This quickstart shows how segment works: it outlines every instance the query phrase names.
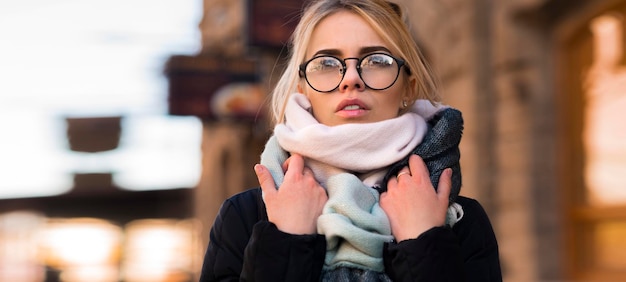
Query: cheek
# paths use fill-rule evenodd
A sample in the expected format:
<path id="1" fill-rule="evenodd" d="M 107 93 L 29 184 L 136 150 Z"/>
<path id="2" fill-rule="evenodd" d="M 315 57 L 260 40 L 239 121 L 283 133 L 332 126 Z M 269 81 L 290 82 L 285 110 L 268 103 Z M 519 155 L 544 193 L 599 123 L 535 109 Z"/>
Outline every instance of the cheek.
<path id="1" fill-rule="evenodd" d="M 373 121 L 379 121 L 394 118 L 399 116 L 400 110 L 400 101 L 394 96 L 390 93 L 377 93 L 375 100 L 369 102 L 374 105 L 372 114 L 374 119 Z"/>
<path id="2" fill-rule="evenodd" d="M 384 103 L 385 107 L 385 115 L 388 117 L 397 117 L 402 111 L 401 105 L 403 100 L 409 98 L 407 91 L 406 85 L 402 83 L 396 83 L 393 87 L 388 90 L 390 90 L 386 95 L 381 103 Z"/>
<path id="3" fill-rule="evenodd" d="M 388 99 L 389 103 L 398 108 L 400 108 L 402 101 L 406 99 L 409 99 L 409 94 L 407 86 L 404 82 L 404 80 L 399 80 L 394 86 L 389 89 L 391 91 L 388 93 Z"/>
<path id="4" fill-rule="evenodd" d="M 313 94 L 314 95 L 306 95 L 311 105 L 311 112 L 314 116 L 318 116 L 318 115 L 321 111 L 323 107 L 324 103 L 321 103 L 324 101 L 320 101 L 320 99 Z"/>

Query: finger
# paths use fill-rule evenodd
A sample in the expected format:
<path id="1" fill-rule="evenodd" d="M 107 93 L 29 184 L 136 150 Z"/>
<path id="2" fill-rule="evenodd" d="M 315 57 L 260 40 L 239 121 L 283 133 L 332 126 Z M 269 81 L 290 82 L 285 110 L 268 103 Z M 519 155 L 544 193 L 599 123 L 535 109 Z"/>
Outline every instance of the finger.
<path id="1" fill-rule="evenodd" d="M 290 157 L 286 159 L 282 165 L 283 174 L 284 172 L 285 174 L 288 169 L 289 164 L 291 159 L 291 157 Z"/>
<path id="2" fill-rule="evenodd" d="M 409 159 L 409 167 L 411 175 L 414 176 L 429 177 L 429 172 L 427 168 L 425 163 L 421 157 L 415 154 L 412 154 Z"/>
<path id="3" fill-rule="evenodd" d="M 314 173 L 313 172 L 310 168 L 306 167 L 303 167 L 303 172 L 301 173 L 305 176 L 307 176 L 314 177 Z"/>
<path id="4" fill-rule="evenodd" d="M 406 175 L 410 177 L 411 175 L 410 171 L 408 167 L 403 168 L 396 176 L 396 178 L 399 182 L 401 176 Z"/>
<path id="5" fill-rule="evenodd" d="M 287 171 L 286 169 L 285 175 L 290 174 L 301 175 L 303 174 L 304 164 L 304 160 L 302 156 L 298 154 L 294 154 L 286 161 L 287 167 Z"/>
<path id="6" fill-rule="evenodd" d="M 260 164 L 257 164 L 253 167 L 262 190 L 264 194 L 273 194 L 277 192 L 276 186 L 272 176 L 270 172 L 264 166 Z"/>
<path id="7" fill-rule="evenodd" d="M 396 178 L 391 177 L 388 181 L 387 184 L 387 189 L 382 192 L 381 195 L 385 194 L 391 190 L 395 189 L 395 186 L 396 188 L 398 182 Z"/>
<path id="8" fill-rule="evenodd" d="M 451 192 L 452 184 L 451 175 L 452 177 L 452 169 L 448 168 L 446 168 L 442 173 L 439 180 L 437 192 L 438 197 L 441 202 L 446 201 L 446 204 L 449 200 L 449 196 Z"/>

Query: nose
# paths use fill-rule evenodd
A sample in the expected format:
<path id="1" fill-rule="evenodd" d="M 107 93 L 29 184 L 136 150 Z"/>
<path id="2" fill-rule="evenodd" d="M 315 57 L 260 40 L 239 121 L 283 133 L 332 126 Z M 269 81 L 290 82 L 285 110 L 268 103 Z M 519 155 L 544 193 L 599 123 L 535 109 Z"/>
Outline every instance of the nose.
<path id="1" fill-rule="evenodd" d="M 346 67 L 345 74 L 340 84 L 339 88 L 340 92 L 352 90 L 357 90 L 361 91 L 365 89 L 365 85 L 360 76 L 357 69 L 357 61 L 346 61 Z"/>

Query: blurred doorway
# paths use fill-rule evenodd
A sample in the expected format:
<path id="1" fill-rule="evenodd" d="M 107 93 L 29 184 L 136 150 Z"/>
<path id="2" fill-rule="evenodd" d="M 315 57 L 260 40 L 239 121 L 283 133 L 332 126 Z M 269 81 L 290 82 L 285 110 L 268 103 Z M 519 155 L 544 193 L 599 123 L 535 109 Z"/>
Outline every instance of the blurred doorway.
<path id="1" fill-rule="evenodd" d="M 587 19 L 568 36 L 559 50 L 560 58 L 559 72 L 562 76 L 558 86 L 562 93 L 559 103 L 562 113 L 560 122 L 561 134 L 561 180 L 566 206 L 566 239 L 568 274 L 571 279 L 589 281 L 622 281 L 626 276 L 626 205 L 626 52 L 625 44 L 626 24 L 626 0 L 617 5 L 603 10 Z"/>

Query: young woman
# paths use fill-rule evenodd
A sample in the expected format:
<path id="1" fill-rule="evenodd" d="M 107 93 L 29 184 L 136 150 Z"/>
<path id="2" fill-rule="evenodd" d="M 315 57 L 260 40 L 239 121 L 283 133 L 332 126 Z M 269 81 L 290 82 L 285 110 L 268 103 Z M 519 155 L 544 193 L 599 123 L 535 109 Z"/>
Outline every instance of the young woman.
<path id="1" fill-rule="evenodd" d="M 458 195 L 461 184 L 458 145 L 461 137 L 462 119 L 458 111 L 438 103 L 436 84 L 407 28 L 401 9 L 395 4 L 382 0 L 319 0 L 308 4 L 293 35 L 290 61 L 273 94 L 274 134 L 267 143 L 259 164 L 254 167 L 261 187 L 243 192 L 225 201 L 213 225 L 200 281 L 466 281 L 501 281 L 497 242 L 488 218 L 478 202 Z"/>

